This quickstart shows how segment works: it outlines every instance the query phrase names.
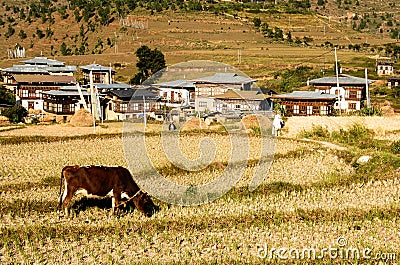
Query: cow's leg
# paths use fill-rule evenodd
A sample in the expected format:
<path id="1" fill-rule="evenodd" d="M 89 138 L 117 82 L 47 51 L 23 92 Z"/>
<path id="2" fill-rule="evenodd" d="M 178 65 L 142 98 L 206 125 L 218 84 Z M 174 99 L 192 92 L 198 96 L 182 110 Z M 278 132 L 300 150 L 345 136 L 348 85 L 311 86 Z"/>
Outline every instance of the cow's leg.
<path id="1" fill-rule="evenodd" d="M 67 186 L 65 188 L 62 200 L 62 204 L 65 210 L 65 215 L 68 219 L 70 212 L 70 206 L 71 200 L 74 195 L 76 191 L 76 190 L 71 188 Z"/>
<path id="2" fill-rule="evenodd" d="M 121 192 L 115 191 L 114 189 L 112 200 L 112 207 L 111 212 L 113 215 L 117 215 L 119 211 L 119 206 L 121 205 L 119 205 L 121 201 Z"/>

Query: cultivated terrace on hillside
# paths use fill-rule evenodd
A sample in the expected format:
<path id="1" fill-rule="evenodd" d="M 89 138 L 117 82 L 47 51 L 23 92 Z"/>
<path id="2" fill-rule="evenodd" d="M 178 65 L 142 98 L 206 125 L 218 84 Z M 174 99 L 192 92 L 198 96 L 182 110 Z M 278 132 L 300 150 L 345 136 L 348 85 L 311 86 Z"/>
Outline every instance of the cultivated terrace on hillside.
<path id="1" fill-rule="evenodd" d="M 394 1 L 374 3 L 377 1 L 339 0 L 293 0 L 285 1 L 281 0 L 259 1 L 243 1 L 243 3 L 227 3 L 223 1 L 185 1 L 181 0 L 163 1 L 134 1 L 112 0 L 83 1 L 79 0 L 67 1 L 58 1 L 42 0 L 40 1 L 3 1 L 0 7 L 0 24 L 3 29 L 1 46 L 5 48 L 14 48 L 8 45 L 16 43 L 34 51 L 54 55 L 69 55 L 98 54 L 110 52 L 123 48 L 124 43 L 118 43 L 123 35 L 129 35 L 131 40 L 123 39 L 124 42 L 135 43 L 138 30 L 148 27 L 148 22 L 139 19 L 148 19 L 163 14 L 173 18 L 175 13 L 205 13 L 212 14 L 218 17 L 228 17 L 245 20 L 250 24 L 254 21 L 255 26 L 267 38 L 275 40 L 285 40 L 296 44 L 309 45 L 314 39 L 306 36 L 294 36 L 293 31 L 300 29 L 289 25 L 296 22 L 296 14 L 302 14 L 308 16 L 307 23 L 311 22 L 320 31 L 327 32 L 331 26 L 338 30 L 350 31 L 367 33 L 376 35 L 380 38 L 399 39 L 399 24 L 398 7 Z M 398 50 L 392 46 L 386 47 L 370 47 L 367 36 L 365 41 L 341 47 L 357 50 L 364 48 L 377 49 L 391 55 L 397 56 Z M 323 44 L 327 46 L 341 45 L 327 39 Z M 314 24 L 314 19 L 325 21 L 321 24 Z M 129 20 L 133 14 L 139 20 Z M 131 24 L 127 27 L 126 18 Z"/>

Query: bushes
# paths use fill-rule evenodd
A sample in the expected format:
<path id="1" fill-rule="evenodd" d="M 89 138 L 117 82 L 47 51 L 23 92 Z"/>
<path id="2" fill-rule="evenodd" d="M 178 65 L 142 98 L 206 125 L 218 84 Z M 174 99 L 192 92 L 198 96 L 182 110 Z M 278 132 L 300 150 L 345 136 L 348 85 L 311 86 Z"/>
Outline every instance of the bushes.
<path id="1" fill-rule="evenodd" d="M 396 154 L 400 154 L 400 140 L 396 140 L 398 141 L 394 141 L 390 146 L 390 149 L 392 153 Z"/>
<path id="2" fill-rule="evenodd" d="M 3 110 L 1 114 L 6 117 L 9 118 L 10 122 L 14 123 L 18 123 L 23 121 L 23 118 L 27 116 L 28 115 L 28 111 L 23 107 L 20 105 L 17 104 L 12 107 Z"/>

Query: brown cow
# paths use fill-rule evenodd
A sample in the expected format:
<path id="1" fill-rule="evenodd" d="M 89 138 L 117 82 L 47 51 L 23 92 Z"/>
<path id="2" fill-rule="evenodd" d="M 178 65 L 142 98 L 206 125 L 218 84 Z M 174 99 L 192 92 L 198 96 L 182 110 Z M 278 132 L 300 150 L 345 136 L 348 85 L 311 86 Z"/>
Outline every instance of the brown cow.
<path id="1" fill-rule="evenodd" d="M 155 212 L 156 208 L 148 194 L 140 190 L 140 189 L 133 179 L 129 171 L 125 167 L 91 166 L 67 166 L 63 168 L 61 176 L 60 195 L 60 199 L 59 210 L 64 206 L 66 216 L 69 217 L 69 212 L 71 199 L 75 194 L 82 193 L 87 195 L 104 196 L 112 194 L 112 205 L 111 214 L 117 214 L 120 206 L 121 206 L 121 198 L 123 197 L 133 201 L 137 209 L 145 214 L 149 217 Z M 61 195 L 63 179 L 64 179 L 64 191 Z"/>

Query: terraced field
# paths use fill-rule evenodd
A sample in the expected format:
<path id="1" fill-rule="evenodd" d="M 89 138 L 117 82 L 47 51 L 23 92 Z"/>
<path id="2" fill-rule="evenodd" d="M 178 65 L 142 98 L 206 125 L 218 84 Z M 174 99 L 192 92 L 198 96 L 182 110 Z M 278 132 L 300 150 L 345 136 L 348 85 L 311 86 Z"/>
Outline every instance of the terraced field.
<path id="1" fill-rule="evenodd" d="M 259 135 L 249 136 L 252 156 L 239 183 L 223 197 L 211 203 L 190 207 L 170 205 L 155 199 L 161 210 L 149 219 L 133 209 L 117 217 L 109 217 L 110 199 L 91 199 L 75 197 L 72 220 L 60 217 L 56 210 L 58 202 L 61 169 L 66 165 L 73 164 L 85 165 L 93 164 L 126 166 L 121 135 L 100 135 L 77 138 L 58 137 L 41 138 L 34 141 L 4 141 L 0 147 L 0 263 L 5 264 L 15 263 L 36 264 L 113 264 L 192 264 L 297 263 L 342 264 L 346 262 L 376 264 L 379 260 L 394 264 L 399 261 L 400 237 L 399 231 L 400 193 L 399 156 L 387 152 L 346 146 L 345 150 L 328 149 L 317 143 L 300 141 L 294 138 L 278 138 L 276 145 L 275 159 L 265 180 L 255 191 L 249 192 L 248 185 L 254 168 L 259 146 Z M 222 133 L 209 134 L 188 133 L 182 135 L 182 152 L 192 159 L 198 155 L 198 143 L 201 138 L 208 137 L 216 142 L 217 152 L 213 164 L 196 173 L 178 170 L 162 155 L 156 156 L 159 139 L 158 134 L 148 134 L 146 138 L 150 158 L 155 161 L 155 166 L 166 178 L 182 184 L 203 182 L 216 177 L 224 170 L 231 147 L 227 142 L 229 135 Z M 356 163 L 357 158 L 365 154 L 373 154 L 372 160 L 364 165 Z"/>

